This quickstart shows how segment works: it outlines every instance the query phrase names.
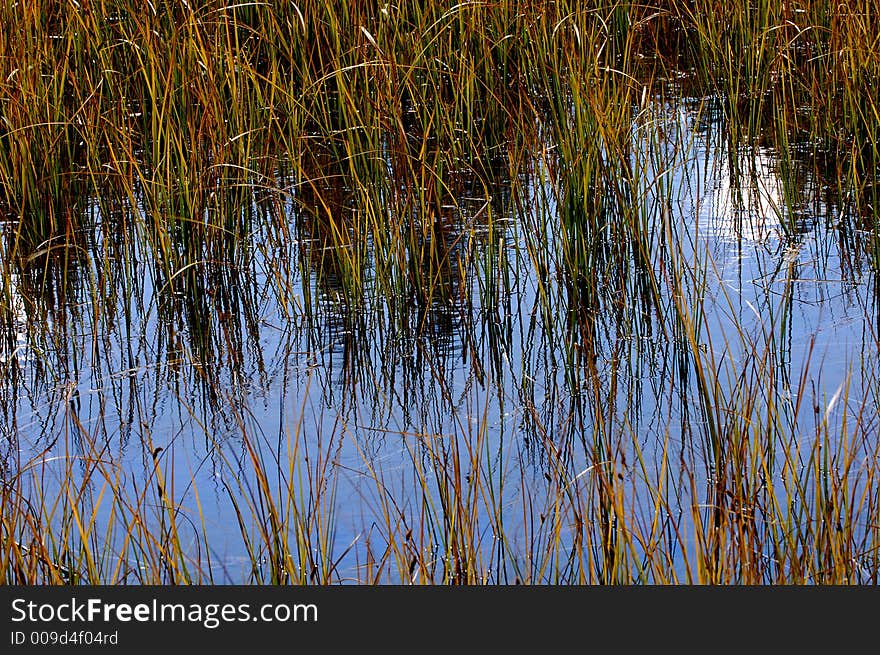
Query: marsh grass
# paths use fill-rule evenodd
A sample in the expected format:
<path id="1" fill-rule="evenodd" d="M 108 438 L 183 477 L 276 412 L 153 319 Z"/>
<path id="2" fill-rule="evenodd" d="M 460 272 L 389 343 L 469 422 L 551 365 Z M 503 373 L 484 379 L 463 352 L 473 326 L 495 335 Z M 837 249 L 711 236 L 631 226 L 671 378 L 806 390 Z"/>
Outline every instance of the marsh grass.
<path id="1" fill-rule="evenodd" d="M 63 2 L 0 3 L 0 209 L 2 213 L 3 437 L 1 580 L 5 583 L 260 583 L 877 583 L 880 560 L 876 350 L 879 313 L 865 293 L 877 267 L 879 18 L 872 2 L 546 2 L 382 3 Z M 862 304 L 863 341 L 836 370 L 798 338 L 805 284 L 837 280 Z M 730 252 L 713 252 L 699 211 L 713 178 L 728 177 L 736 258 L 759 258 L 764 292 L 731 277 Z M 768 152 L 777 190 L 764 214 L 779 246 L 770 256 L 746 238 L 767 174 Z M 724 153 L 722 169 L 708 165 L 711 152 Z"/>

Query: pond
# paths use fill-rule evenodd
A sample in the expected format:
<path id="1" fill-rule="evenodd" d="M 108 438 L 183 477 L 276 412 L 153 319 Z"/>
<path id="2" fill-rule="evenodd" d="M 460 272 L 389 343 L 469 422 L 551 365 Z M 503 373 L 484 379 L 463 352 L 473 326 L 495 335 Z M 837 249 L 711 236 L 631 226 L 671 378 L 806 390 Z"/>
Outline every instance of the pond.
<path id="1" fill-rule="evenodd" d="M 880 482 L 878 478 L 877 135 L 875 25 L 870 10 L 733 2 L 714 20 L 715 2 L 574 7 L 565 2 L 335 7 L 317 2 L 178 5 L 147 13 L 121 0 L 72 15 L 50 9 L 0 17 L 22 28 L 0 43 L 0 161 L 0 428 L 3 582 L 120 584 L 876 583 L 880 574 Z"/>
<path id="2" fill-rule="evenodd" d="M 725 512 L 752 512 L 739 529 L 761 534 L 754 557 L 773 559 L 773 529 L 787 510 L 771 503 L 793 498 L 785 476 L 799 476 L 818 440 L 831 453 L 823 467 L 876 466 L 877 444 L 846 462 L 837 460 L 873 431 L 877 356 L 874 276 L 851 235 L 842 233 L 847 207 L 823 196 L 821 182 L 802 176 L 799 189 L 787 188 L 771 148 L 731 144 L 728 127 L 708 97 L 649 101 L 633 125 L 631 164 L 644 172 L 641 215 L 655 247 L 646 257 L 655 271 L 653 300 L 623 308 L 614 294 L 637 293 L 638 273 L 611 276 L 589 320 L 576 315 L 561 261 L 551 260 L 564 210 L 546 149 L 534 155 L 517 181 L 501 177 L 483 189 L 463 175 L 443 210 L 442 261 L 426 264 L 427 297 L 386 297 L 370 243 L 364 257 L 363 297 L 357 304 L 343 298 L 333 274 L 339 247 L 310 231 L 307 203 L 294 181 L 279 194 L 289 243 L 276 247 L 255 227 L 235 268 L 191 286 L 183 271 L 169 298 L 142 243 L 130 243 L 125 264 L 106 240 L 102 203 L 90 201 L 91 251 L 107 258 L 65 262 L 32 255 L 42 266 L 8 276 L 10 319 L 4 352 L 3 425 L 7 472 L 32 472 L 33 510 L 74 542 L 84 534 L 119 580 L 135 580 L 176 548 L 183 559 L 167 575 L 211 582 L 404 580 L 553 581 L 628 574 L 647 581 L 694 578 L 701 531 L 718 504 L 716 484 L 736 447 L 751 508 L 726 507 Z M 342 176 L 325 184 L 343 212 L 349 191 Z M 122 276 L 124 292 L 96 303 L 91 294 L 115 291 L 102 277 Z M 55 277 L 77 281 L 60 296 L 51 294 Z M 143 529 L 156 535 L 135 549 L 130 543 Z M 872 482 L 849 471 L 857 486 Z"/>

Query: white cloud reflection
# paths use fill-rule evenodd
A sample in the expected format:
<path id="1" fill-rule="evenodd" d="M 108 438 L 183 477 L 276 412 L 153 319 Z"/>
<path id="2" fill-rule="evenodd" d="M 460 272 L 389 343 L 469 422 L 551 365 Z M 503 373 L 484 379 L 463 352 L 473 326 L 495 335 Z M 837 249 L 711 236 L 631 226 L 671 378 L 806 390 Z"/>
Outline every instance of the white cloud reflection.
<path id="1" fill-rule="evenodd" d="M 746 241 L 756 243 L 764 243 L 781 237 L 781 219 L 784 206 L 782 182 L 776 172 L 774 160 L 765 150 L 740 150 L 732 163 L 729 158 L 712 159 L 709 163 L 708 197 L 700 204 L 700 223 L 707 228 L 710 236 L 723 241 Z"/>

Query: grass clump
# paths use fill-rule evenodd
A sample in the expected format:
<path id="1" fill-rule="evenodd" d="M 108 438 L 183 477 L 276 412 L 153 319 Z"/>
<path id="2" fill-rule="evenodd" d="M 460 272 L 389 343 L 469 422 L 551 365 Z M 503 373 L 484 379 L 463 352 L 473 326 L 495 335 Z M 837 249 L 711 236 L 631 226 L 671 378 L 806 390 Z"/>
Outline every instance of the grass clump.
<path id="1" fill-rule="evenodd" d="M 0 225 L 2 232 L 0 391 L 4 445 L 0 579 L 7 584 L 376 583 L 877 583 L 880 547 L 875 402 L 877 223 L 878 27 L 872 3 L 734 1 L 381 3 L 69 2 L 0 2 L 0 142 Z"/>

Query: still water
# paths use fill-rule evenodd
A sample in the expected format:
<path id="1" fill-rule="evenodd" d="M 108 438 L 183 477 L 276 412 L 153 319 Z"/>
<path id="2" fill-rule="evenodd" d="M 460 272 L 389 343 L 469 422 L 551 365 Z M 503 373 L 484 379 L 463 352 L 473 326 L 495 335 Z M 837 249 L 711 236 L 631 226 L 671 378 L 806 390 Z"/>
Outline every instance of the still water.
<path id="1" fill-rule="evenodd" d="M 687 580 L 701 501 L 715 476 L 710 416 L 729 433 L 778 433 L 780 456 L 827 434 L 830 442 L 847 437 L 846 419 L 873 413 L 877 353 L 874 279 L 844 199 L 833 197 L 809 173 L 784 171 L 772 147 L 731 142 L 723 119 L 707 98 L 648 103 L 633 129 L 632 165 L 644 173 L 640 197 L 657 289 L 653 317 L 633 306 L 617 310 L 610 293 L 589 331 L 574 327 L 556 248 L 563 192 L 548 170 L 547 152 L 537 154 L 513 194 L 511 179 L 498 178 L 491 188 L 465 182 L 448 208 L 447 266 L 437 273 L 427 298 L 388 296 L 369 261 L 359 302 L 344 297 L 331 264 L 340 258 L 303 220 L 306 192 L 292 182 L 279 198 L 292 237 L 282 244 L 255 226 L 246 253 L 199 287 L 188 286 L 186 275 L 158 282 L 156 262 L 136 238 L 120 253 L 94 229 L 91 252 L 60 296 L 47 281 L 66 274 L 47 270 L 9 276 L 5 296 L 7 334 L 3 343 L 2 425 L 6 475 L 38 470 L 43 493 L 36 512 L 51 516 L 71 461 L 102 459 L 103 478 L 85 465 L 75 486 L 109 552 L 126 553 L 119 581 L 139 581 L 138 552 L 125 551 L 126 515 L 151 516 L 156 534 L 169 528 L 158 497 L 173 505 L 178 537 L 202 578 L 221 583 L 268 579 L 270 527 L 279 521 L 307 581 L 438 580 L 451 569 L 450 552 L 467 551 L 486 581 L 577 579 L 575 555 L 595 500 L 589 479 L 611 461 L 634 519 L 661 516 L 678 547 L 668 551 L 675 574 Z M 87 210 L 95 227 L 107 219 L 95 201 Z M 698 368 L 713 373 L 708 390 L 699 383 Z M 692 323 L 671 320 L 677 306 Z M 782 477 L 762 484 L 782 489 Z M 115 503 L 107 482 L 121 491 Z"/>

